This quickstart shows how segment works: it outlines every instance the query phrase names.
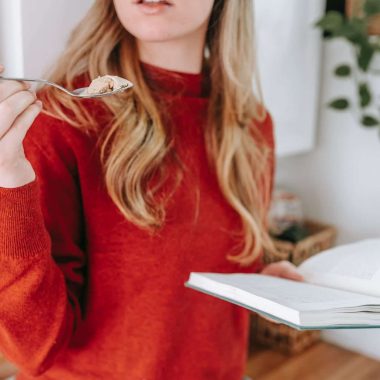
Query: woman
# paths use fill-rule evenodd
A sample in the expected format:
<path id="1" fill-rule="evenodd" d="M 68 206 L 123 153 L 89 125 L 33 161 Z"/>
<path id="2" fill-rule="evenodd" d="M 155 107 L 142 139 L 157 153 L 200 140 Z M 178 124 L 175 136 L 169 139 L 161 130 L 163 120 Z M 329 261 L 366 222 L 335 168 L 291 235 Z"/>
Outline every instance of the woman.
<path id="1" fill-rule="evenodd" d="M 65 53 L 57 63 L 50 79 L 70 87 L 82 87 L 99 75 L 111 74 L 125 77 L 136 84 L 133 91 L 100 100 L 78 101 L 50 89 L 38 93 L 45 106 L 41 114 L 42 103 L 24 83 L 2 82 L 0 89 L 0 350 L 21 369 L 18 379 L 81 380 L 103 379 L 122 380 L 167 380 L 240 379 L 244 373 L 248 327 L 248 311 L 183 287 L 191 271 L 220 272 L 257 272 L 261 270 L 260 258 L 264 248 L 273 249 L 264 224 L 271 193 L 274 158 L 272 124 L 259 99 L 252 91 L 251 78 L 254 71 L 251 28 L 252 20 L 251 0 L 232 2 L 221 0 L 174 0 L 157 2 L 133 0 L 98 0 L 74 32 Z M 280 263 L 266 267 L 264 273 L 295 279 L 301 278 L 290 264 Z"/>

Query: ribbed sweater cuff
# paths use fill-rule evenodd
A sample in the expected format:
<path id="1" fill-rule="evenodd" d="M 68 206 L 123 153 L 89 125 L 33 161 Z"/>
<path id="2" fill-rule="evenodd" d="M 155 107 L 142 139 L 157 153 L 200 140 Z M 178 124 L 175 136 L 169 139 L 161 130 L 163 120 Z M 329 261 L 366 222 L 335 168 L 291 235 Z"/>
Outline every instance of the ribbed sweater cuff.
<path id="1" fill-rule="evenodd" d="M 22 258 L 33 257 L 39 254 L 46 254 L 50 246 L 50 240 L 45 228 L 43 215 L 41 209 L 38 183 L 35 179 L 35 181 L 23 186 L 16 188 L 0 188 L 0 258 L 5 257 Z"/>

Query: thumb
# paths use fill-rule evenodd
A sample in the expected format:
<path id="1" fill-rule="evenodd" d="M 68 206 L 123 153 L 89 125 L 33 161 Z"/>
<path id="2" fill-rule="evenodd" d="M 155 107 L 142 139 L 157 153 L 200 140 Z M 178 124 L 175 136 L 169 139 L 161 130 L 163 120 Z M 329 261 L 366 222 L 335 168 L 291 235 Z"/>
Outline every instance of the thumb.
<path id="1" fill-rule="evenodd" d="M 270 264 L 266 267 L 265 267 L 261 273 L 265 275 L 268 275 L 283 278 L 290 279 L 296 281 L 304 281 L 304 279 L 302 275 L 298 272 L 296 267 L 292 264 L 290 262 L 282 261 L 280 262 Z"/>
<path id="2" fill-rule="evenodd" d="M 292 280 L 297 281 L 304 281 L 304 277 L 295 269 L 289 269 L 282 273 L 281 277 Z"/>

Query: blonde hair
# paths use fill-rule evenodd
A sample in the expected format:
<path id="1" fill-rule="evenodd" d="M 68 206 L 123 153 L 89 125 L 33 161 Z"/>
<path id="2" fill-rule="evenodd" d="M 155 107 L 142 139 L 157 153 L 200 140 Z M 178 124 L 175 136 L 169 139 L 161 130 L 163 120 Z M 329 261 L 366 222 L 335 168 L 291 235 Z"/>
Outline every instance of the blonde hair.
<path id="1" fill-rule="evenodd" d="M 111 116 L 109 127 L 101 137 L 101 156 L 108 193 L 117 207 L 128 220 L 142 228 L 153 230 L 162 226 L 165 221 L 165 200 L 157 201 L 156 193 L 165 177 L 165 162 L 173 156 L 170 132 L 162 121 L 158 108 L 146 83 L 139 62 L 135 40 L 123 27 L 118 19 L 112 0 L 97 0 L 78 27 L 73 31 L 67 47 L 50 76 L 51 80 L 73 88 L 79 77 L 94 78 L 100 75 L 111 74 L 125 77 L 135 83 L 134 91 L 126 92 L 121 96 L 105 98 L 104 103 Z M 207 63 L 209 67 L 211 86 L 209 109 L 209 120 L 205 135 L 209 160 L 216 174 L 220 188 L 226 200 L 241 218 L 242 224 L 240 252 L 229 252 L 228 259 L 242 265 L 250 265 L 265 250 L 273 252 L 274 248 L 267 231 L 266 219 L 270 198 L 270 158 L 273 154 L 261 135 L 259 128 L 254 127 L 254 120 L 261 121 L 266 115 L 259 96 L 254 95 L 252 84 L 252 74 L 256 72 L 253 42 L 253 13 L 251 0 L 240 0 L 238 7 L 234 1 L 215 0 L 206 39 Z M 76 127 L 84 129 L 96 129 L 97 121 L 84 104 L 50 89 L 41 94 L 49 114 L 64 120 Z M 154 189 L 150 186 L 152 178 L 160 174 L 161 181 Z M 176 177 L 181 180 L 180 168 Z M 256 88 L 260 88 L 256 77 Z"/>

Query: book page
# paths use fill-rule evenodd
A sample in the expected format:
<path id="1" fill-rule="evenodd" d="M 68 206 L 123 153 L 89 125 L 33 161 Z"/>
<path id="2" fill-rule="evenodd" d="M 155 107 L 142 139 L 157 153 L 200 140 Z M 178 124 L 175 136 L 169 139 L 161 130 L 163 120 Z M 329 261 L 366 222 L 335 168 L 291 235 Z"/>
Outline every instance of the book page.
<path id="1" fill-rule="evenodd" d="M 243 306 L 247 306 L 290 321 L 295 323 L 299 323 L 298 319 L 302 312 L 328 312 L 340 308 L 354 308 L 353 310 L 364 305 L 380 305 L 380 299 L 373 297 L 315 285 L 302 282 L 298 282 L 280 278 L 258 274 L 227 274 L 205 273 L 191 273 L 190 278 L 186 285 L 197 290 L 202 290 L 215 296 L 239 303 Z"/>
<path id="2" fill-rule="evenodd" d="M 369 239 L 354 243 L 340 246 L 327 250 L 316 255 L 307 260 L 298 267 L 299 271 L 305 278 L 306 282 L 350 291 L 380 297 L 380 239 Z"/>

